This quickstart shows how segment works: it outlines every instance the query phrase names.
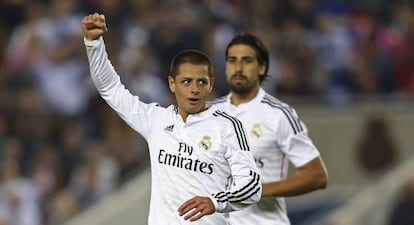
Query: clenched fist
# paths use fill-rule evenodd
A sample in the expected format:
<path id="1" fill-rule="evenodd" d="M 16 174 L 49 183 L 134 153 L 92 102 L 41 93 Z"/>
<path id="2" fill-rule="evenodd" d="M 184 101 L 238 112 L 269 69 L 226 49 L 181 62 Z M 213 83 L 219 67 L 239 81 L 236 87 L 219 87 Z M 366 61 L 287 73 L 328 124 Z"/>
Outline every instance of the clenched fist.
<path id="1" fill-rule="evenodd" d="M 82 21 L 82 28 L 84 35 L 84 37 L 88 40 L 95 40 L 99 38 L 101 36 L 108 30 L 106 26 L 105 17 L 103 14 L 94 13 L 84 17 Z"/>

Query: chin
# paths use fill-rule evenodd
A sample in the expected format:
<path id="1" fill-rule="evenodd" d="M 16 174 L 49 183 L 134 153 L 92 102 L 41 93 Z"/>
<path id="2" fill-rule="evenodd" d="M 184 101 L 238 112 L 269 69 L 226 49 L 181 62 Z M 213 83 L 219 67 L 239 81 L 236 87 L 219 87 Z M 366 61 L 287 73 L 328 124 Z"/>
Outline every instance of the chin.
<path id="1" fill-rule="evenodd" d="M 245 94 L 250 92 L 251 90 L 251 88 L 246 86 L 238 85 L 239 86 L 234 85 L 230 87 L 232 91 L 238 94 Z"/>
<path id="2" fill-rule="evenodd" d="M 203 107 L 200 105 L 201 106 L 196 105 L 198 106 L 193 106 L 188 108 L 187 112 L 190 114 L 198 113 L 202 111 L 203 111 Z"/>

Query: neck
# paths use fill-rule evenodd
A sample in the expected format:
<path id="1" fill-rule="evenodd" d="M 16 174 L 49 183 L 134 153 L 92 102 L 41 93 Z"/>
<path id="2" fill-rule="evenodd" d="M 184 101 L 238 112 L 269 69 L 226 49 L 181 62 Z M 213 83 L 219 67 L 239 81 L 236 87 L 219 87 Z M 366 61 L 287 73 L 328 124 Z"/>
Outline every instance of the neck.
<path id="1" fill-rule="evenodd" d="M 250 91 L 246 93 L 239 93 L 231 92 L 231 103 L 236 106 L 240 105 L 240 104 L 249 102 L 254 99 L 257 95 L 259 91 L 259 87 L 261 86 L 257 86 Z"/>
<path id="2" fill-rule="evenodd" d="M 184 123 L 185 123 L 187 119 L 189 114 L 185 113 L 180 113 L 181 116 Z"/>
<path id="3" fill-rule="evenodd" d="M 199 113 L 206 111 L 209 108 L 205 106 L 204 107 L 199 110 L 199 111 L 192 113 L 187 112 L 181 109 L 178 109 L 178 113 L 182 118 L 183 122 L 185 123 L 188 118 L 190 114 Z"/>

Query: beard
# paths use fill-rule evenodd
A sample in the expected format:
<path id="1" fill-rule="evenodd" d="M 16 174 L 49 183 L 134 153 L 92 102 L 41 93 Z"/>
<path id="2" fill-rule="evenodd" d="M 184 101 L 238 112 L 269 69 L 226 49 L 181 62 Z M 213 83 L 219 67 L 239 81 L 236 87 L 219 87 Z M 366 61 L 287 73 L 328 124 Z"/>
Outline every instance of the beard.
<path id="1" fill-rule="evenodd" d="M 230 81 L 229 84 L 231 91 L 235 93 L 240 95 L 244 95 L 247 94 L 253 90 L 255 86 L 255 82 L 253 82 L 246 77 L 246 76 L 238 74 L 236 74 L 232 76 Z M 236 82 L 232 82 L 233 78 L 237 78 L 236 77 L 239 79 L 243 79 L 245 81 L 243 82 L 238 83 Z"/>

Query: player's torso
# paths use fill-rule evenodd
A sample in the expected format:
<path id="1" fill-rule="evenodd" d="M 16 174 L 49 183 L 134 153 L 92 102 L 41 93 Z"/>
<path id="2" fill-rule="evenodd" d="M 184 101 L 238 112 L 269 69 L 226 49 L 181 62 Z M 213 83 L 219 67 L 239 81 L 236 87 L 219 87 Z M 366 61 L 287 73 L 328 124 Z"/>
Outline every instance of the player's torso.
<path id="1" fill-rule="evenodd" d="M 247 135 L 249 139 L 249 143 L 263 182 L 274 182 L 285 178 L 287 171 L 287 165 L 288 161 L 284 154 L 278 146 L 278 141 L 275 130 L 276 124 L 276 112 L 265 105 L 258 104 L 253 107 L 245 107 L 237 108 L 231 107 L 227 108 L 230 114 L 241 120 L 246 130 Z M 240 211 L 230 213 L 230 220 L 231 224 L 245 225 L 252 224 L 257 224 L 288 225 L 289 221 L 286 215 L 286 206 L 283 198 L 264 198 L 258 203 Z"/>
<path id="2" fill-rule="evenodd" d="M 216 192 L 226 189 L 227 179 L 230 175 L 230 170 L 227 162 L 224 157 L 224 152 L 221 145 L 222 141 L 222 128 L 214 122 L 214 119 L 206 121 L 199 121 L 195 123 L 188 122 L 184 124 L 166 117 L 158 120 L 154 126 L 157 128 L 149 138 L 148 142 L 150 150 L 151 165 L 153 180 L 152 187 L 154 204 L 160 204 L 159 206 L 151 205 L 159 210 L 163 208 L 162 212 L 163 222 L 166 217 L 172 221 L 182 221 L 178 216 L 177 209 L 181 204 L 195 195 L 208 196 Z M 224 222 L 223 217 L 218 215 L 206 218 L 212 220 Z"/>
<path id="3" fill-rule="evenodd" d="M 279 147 L 277 136 L 275 132 L 277 124 L 277 115 L 274 110 L 271 109 L 264 104 L 258 104 L 246 106 L 236 107 L 228 105 L 228 103 L 224 103 L 215 106 L 237 118 L 242 122 L 249 140 L 250 147 L 257 166 L 261 174 L 262 181 L 267 182 L 279 180 L 283 178 L 286 165 L 286 160 L 285 156 Z"/>

